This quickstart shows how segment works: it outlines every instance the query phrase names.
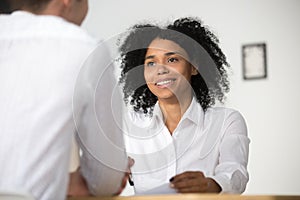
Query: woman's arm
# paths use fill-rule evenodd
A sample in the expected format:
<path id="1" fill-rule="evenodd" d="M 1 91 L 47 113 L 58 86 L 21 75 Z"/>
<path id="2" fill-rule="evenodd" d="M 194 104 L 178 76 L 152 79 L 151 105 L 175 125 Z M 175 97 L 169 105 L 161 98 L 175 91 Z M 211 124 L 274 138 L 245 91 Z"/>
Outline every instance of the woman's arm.
<path id="1" fill-rule="evenodd" d="M 215 180 L 222 188 L 222 193 L 241 193 L 245 190 L 249 177 L 247 169 L 249 149 L 249 145 L 250 141 L 247 135 L 247 129 L 246 124 L 244 119 L 240 113 L 236 111 L 230 111 L 224 122 L 224 126 L 223 127 L 224 133 L 219 146 L 219 160 L 218 164 L 215 169 L 214 174 L 215 175 L 210 177 Z"/>

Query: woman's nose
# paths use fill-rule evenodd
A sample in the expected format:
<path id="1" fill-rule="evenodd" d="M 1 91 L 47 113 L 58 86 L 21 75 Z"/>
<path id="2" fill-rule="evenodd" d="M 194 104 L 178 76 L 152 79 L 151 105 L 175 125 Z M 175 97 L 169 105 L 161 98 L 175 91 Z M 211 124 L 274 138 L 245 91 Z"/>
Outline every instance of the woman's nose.
<path id="1" fill-rule="evenodd" d="M 169 69 L 164 65 L 160 64 L 158 67 L 157 74 L 159 75 L 168 74 L 169 73 Z"/>

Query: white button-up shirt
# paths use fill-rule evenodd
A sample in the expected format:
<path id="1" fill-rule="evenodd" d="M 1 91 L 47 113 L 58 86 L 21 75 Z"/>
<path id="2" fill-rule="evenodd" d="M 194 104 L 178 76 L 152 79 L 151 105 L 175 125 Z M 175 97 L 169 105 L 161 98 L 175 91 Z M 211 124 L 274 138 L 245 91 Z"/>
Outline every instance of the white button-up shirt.
<path id="1" fill-rule="evenodd" d="M 172 135 L 170 133 L 164 123 L 162 113 L 158 104 L 155 105 L 152 117 L 148 117 L 143 114 L 132 112 L 126 120 L 126 127 L 125 142 L 128 155 L 134 159 L 135 163 L 131 170 L 133 175 L 135 194 L 141 194 L 146 191 L 169 182 L 169 179 L 175 175 L 188 171 L 202 171 L 206 177 L 211 177 L 220 185 L 223 193 L 242 193 L 245 189 L 248 179 L 247 164 L 248 160 L 249 140 L 247 136 L 247 130 L 245 122 L 241 114 L 235 110 L 224 108 L 209 108 L 205 113 L 200 105 L 194 97 L 192 101 Z"/>
<path id="2" fill-rule="evenodd" d="M 81 103 L 80 100 L 88 102 L 93 97 L 96 84 L 92 85 L 91 79 L 100 79 L 94 76 L 94 72 L 79 73 L 83 63 L 91 52 L 95 49 L 98 43 L 79 27 L 55 16 L 37 15 L 22 11 L 17 11 L 10 15 L 0 15 L 0 162 L 0 191 L 13 191 L 30 193 L 38 200 L 61 200 L 65 198 L 67 188 L 71 138 L 76 129 L 73 117 L 81 116 L 84 110 L 93 110 L 88 113 L 94 114 L 96 108 L 99 121 L 107 126 L 106 131 L 110 136 L 111 141 L 123 141 L 117 138 L 121 134 L 118 126 L 113 124 L 110 98 L 113 90 L 113 70 L 107 67 L 107 63 L 112 62 L 106 48 L 99 48 L 95 57 L 97 61 L 94 68 L 109 72 L 101 77 L 101 98 L 97 98 L 97 104 L 89 104 Z M 113 168 L 107 166 L 95 158 L 94 152 L 100 152 L 108 157 L 124 158 L 123 164 L 126 160 L 125 153 L 117 152 L 115 156 L 111 150 L 107 156 L 109 141 L 96 141 L 92 138 L 99 133 L 97 129 L 86 131 L 87 127 L 96 127 L 90 120 L 97 121 L 92 117 L 86 116 L 83 120 L 76 120 L 83 123 L 76 126 L 81 129 L 82 142 L 84 143 L 82 169 L 92 191 L 97 194 L 109 195 L 117 191 L 124 173 L 120 172 L 114 172 Z M 77 95 L 74 104 L 75 113 L 73 113 L 72 99 L 76 81 L 79 74 L 83 76 L 75 94 Z M 97 148 L 91 152 L 89 148 L 93 143 Z M 119 167 L 126 168 L 127 163 Z M 109 176 L 110 183 L 105 183 Z"/>

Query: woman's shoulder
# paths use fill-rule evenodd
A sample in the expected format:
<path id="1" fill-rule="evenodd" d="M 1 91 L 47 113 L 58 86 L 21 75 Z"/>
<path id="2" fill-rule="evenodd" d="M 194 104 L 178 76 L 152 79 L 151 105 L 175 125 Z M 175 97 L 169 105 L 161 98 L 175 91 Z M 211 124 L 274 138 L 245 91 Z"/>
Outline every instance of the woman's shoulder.
<path id="1" fill-rule="evenodd" d="M 207 109 L 205 116 L 205 120 L 206 124 L 215 125 L 218 121 L 220 125 L 222 124 L 223 129 L 233 133 L 237 133 L 245 135 L 247 135 L 247 126 L 246 121 L 242 114 L 237 110 L 232 108 L 220 107 L 215 107 Z"/>
<path id="2" fill-rule="evenodd" d="M 240 110 L 239 112 L 237 109 L 226 107 L 220 106 L 216 106 L 218 107 L 211 107 L 206 110 L 206 113 L 211 114 L 225 113 L 228 114 L 240 114 Z"/>
<path id="3" fill-rule="evenodd" d="M 148 114 L 146 114 L 142 112 L 138 112 L 131 110 L 127 110 L 126 115 L 126 121 L 131 123 L 133 125 L 140 127 L 146 127 L 150 125 L 152 121 L 152 117 Z"/>
<path id="4" fill-rule="evenodd" d="M 206 110 L 205 115 L 206 117 L 215 118 L 223 118 L 225 120 L 231 120 L 229 121 L 236 120 L 243 120 L 244 122 L 244 118 L 240 111 L 237 110 L 233 108 L 223 107 L 211 107 Z"/>

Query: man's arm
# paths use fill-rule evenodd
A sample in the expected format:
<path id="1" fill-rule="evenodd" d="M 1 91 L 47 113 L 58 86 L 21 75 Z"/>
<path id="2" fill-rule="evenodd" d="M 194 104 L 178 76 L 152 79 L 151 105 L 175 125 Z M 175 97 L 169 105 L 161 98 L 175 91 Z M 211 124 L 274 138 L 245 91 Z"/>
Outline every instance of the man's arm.
<path id="1" fill-rule="evenodd" d="M 67 196 L 89 196 L 90 194 L 89 190 L 88 189 L 87 184 L 85 180 L 82 176 L 80 172 L 79 167 L 77 170 L 71 173 L 70 172 L 69 178 L 69 182 Z"/>
<path id="2" fill-rule="evenodd" d="M 79 145 L 82 150 L 81 160 L 80 158 L 81 174 L 85 179 L 90 192 L 94 195 L 111 195 L 116 193 L 119 189 L 127 167 L 127 157 L 124 146 L 122 126 L 122 101 L 121 94 L 117 86 L 117 82 L 114 73 L 113 61 L 104 45 L 100 45 L 89 57 L 82 67 L 76 83 L 73 101 L 74 117 L 78 134 L 77 138 Z"/>

